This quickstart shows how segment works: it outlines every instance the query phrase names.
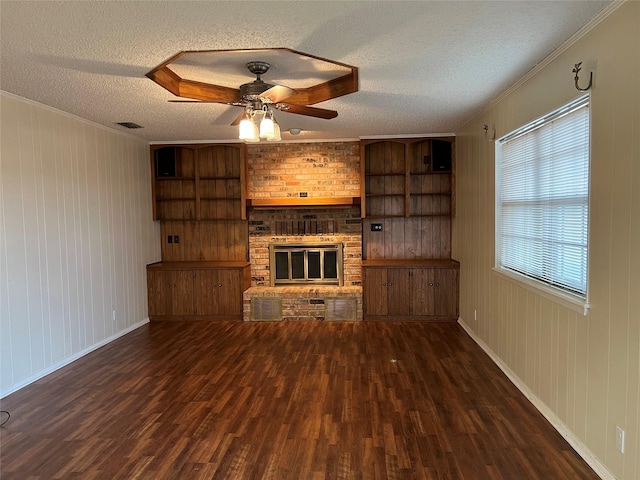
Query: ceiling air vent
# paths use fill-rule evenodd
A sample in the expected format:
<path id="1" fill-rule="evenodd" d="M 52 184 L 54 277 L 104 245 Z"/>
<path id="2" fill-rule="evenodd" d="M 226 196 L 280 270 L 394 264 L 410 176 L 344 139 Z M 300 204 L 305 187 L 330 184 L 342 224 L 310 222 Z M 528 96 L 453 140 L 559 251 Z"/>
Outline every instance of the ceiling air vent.
<path id="1" fill-rule="evenodd" d="M 132 122 L 117 122 L 117 124 L 130 129 L 134 129 L 145 128 L 133 122 Z"/>

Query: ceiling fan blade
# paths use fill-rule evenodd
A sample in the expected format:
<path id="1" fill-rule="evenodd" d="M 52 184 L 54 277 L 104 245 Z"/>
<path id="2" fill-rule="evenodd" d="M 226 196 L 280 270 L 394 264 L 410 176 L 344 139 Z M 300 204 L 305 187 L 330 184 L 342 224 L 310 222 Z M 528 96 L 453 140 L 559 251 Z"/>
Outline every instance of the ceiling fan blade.
<path id="1" fill-rule="evenodd" d="M 338 116 L 338 112 L 333 110 L 323 109 L 319 108 L 300 105 L 286 104 L 281 110 L 285 112 L 325 119 L 330 119 L 334 118 Z"/>
<path id="2" fill-rule="evenodd" d="M 217 101 L 197 100 L 168 100 L 168 102 L 173 103 L 184 103 L 207 104 L 218 104 L 236 106 L 240 106 L 244 107 L 245 105 L 244 103 L 238 102 L 225 102 Z"/>
<path id="3" fill-rule="evenodd" d="M 271 102 L 276 103 L 281 102 L 286 99 L 296 94 L 297 91 L 288 87 L 280 85 L 276 85 L 266 90 L 259 95 L 259 98 L 268 98 Z"/>

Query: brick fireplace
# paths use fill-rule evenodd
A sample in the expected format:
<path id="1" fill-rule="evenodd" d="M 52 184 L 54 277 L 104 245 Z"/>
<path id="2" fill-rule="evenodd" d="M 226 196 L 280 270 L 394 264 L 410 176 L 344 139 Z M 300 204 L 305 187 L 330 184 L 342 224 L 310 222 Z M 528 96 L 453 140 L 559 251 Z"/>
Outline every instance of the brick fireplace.
<path id="1" fill-rule="evenodd" d="M 247 196 L 250 201 L 269 199 L 274 205 L 250 208 L 248 213 L 249 233 L 249 256 L 251 264 L 251 288 L 244 293 L 244 320 L 362 320 L 362 226 L 359 206 L 339 205 L 307 207 L 302 200 L 342 198 L 357 198 L 360 194 L 360 163 L 358 142 L 335 143 L 304 143 L 268 145 L 249 145 L 247 157 Z M 274 244 L 304 245 L 337 244 L 342 245 L 342 286 L 310 285 L 272 286 L 269 246 Z"/>

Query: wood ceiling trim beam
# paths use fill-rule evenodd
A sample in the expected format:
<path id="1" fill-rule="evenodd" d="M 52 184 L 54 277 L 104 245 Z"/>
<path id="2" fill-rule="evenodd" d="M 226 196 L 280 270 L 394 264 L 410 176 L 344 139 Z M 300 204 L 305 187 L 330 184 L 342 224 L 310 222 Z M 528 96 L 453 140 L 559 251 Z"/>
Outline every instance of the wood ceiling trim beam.
<path id="1" fill-rule="evenodd" d="M 163 64 L 145 75 L 156 83 L 175 95 L 180 97 L 220 103 L 230 103 L 239 102 L 241 98 L 239 89 L 183 79 L 174 72 L 167 66 Z"/>
<path id="2" fill-rule="evenodd" d="M 153 81 L 175 95 L 179 96 L 181 78 L 170 69 L 163 65 L 147 73 L 146 76 Z"/>
<path id="3" fill-rule="evenodd" d="M 358 69 L 354 66 L 351 73 L 305 89 L 299 89 L 297 94 L 286 99 L 284 103 L 289 103 L 299 105 L 311 105 L 359 91 L 358 90 Z"/>

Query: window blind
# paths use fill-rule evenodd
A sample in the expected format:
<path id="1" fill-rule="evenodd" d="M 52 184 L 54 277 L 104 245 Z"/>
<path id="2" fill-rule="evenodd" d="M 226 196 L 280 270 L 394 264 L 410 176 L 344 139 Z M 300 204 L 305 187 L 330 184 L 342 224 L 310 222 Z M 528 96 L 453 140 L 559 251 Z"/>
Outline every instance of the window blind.
<path id="1" fill-rule="evenodd" d="M 498 142 L 499 173 L 497 199 L 497 263 L 499 268 L 510 270 L 580 296 L 586 298 L 587 284 L 588 224 L 589 200 L 589 97 L 586 96 L 510 134 Z"/>

